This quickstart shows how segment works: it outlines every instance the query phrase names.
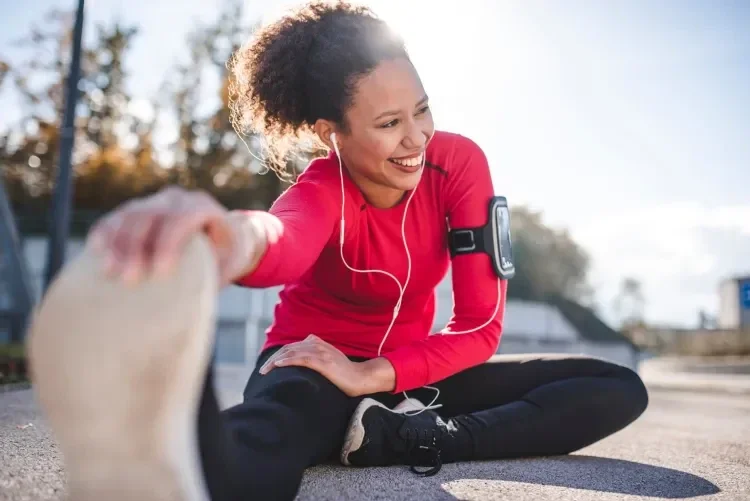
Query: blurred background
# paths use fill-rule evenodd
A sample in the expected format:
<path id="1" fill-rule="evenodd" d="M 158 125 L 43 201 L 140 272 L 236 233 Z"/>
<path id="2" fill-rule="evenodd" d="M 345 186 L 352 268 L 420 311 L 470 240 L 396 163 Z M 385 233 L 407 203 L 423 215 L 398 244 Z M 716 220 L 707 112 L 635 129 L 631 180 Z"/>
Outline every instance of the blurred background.
<path id="1" fill-rule="evenodd" d="M 517 275 L 511 281 L 501 353 L 550 351 L 598 354 L 633 367 L 653 355 L 750 356 L 750 29 L 750 2 L 739 0 L 520 1 L 468 0 L 452 4 L 423 1 L 373 0 L 367 3 L 404 36 L 429 95 L 438 128 L 466 135 L 480 144 L 490 160 L 496 193 L 507 196 L 513 208 L 512 226 Z M 250 152 L 229 124 L 226 60 L 261 25 L 299 2 L 264 0 L 206 2 L 197 0 L 134 2 L 122 0 L 87 0 L 85 4 L 75 126 L 69 216 L 57 217 L 53 208 L 63 144 L 66 88 L 73 52 L 77 0 L 37 0 L 5 3 L 0 21 L 0 162 L 4 195 L 0 210 L 0 346 L 0 378 L 22 378 L 17 363 L 25 316 L 46 288 L 51 227 L 65 244 L 64 260 L 75 256 L 92 221 L 123 202 L 173 184 L 208 191 L 229 208 L 268 208 L 287 185 L 257 162 L 258 138 L 246 137 Z M 271 316 L 277 290 L 256 291 L 233 287 L 221 293 L 216 356 L 223 362 L 252 364 Z M 441 328 L 451 313 L 450 275 L 440 287 L 436 328 Z M 316 152 L 305 152 L 293 166 L 299 171 Z"/>

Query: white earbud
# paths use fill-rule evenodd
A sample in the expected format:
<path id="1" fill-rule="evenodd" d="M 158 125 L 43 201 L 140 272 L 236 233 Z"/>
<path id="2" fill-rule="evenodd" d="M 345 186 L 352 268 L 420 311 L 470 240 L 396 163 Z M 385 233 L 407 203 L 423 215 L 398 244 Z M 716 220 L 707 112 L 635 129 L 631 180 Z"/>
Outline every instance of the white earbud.
<path id="1" fill-rule="evenodd" d="M 336 140 L 336 134 L 334 133 L 332 133 L 330 137 L 335 149 L 337 152 L 338 154 L 338 146 Z"/>

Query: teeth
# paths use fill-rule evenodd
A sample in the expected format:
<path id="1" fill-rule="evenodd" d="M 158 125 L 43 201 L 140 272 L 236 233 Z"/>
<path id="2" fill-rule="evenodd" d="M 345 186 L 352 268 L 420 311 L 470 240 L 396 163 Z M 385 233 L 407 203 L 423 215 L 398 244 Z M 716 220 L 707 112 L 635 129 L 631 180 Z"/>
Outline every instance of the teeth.
<path id="1" fill-rule="evenodd" d="M 412 167 L 417 166 L 422 164 L 423 154 L 418 155 L 420 156 L 410 159 L 391 159 L 391 161 L 400 165 Z"/>

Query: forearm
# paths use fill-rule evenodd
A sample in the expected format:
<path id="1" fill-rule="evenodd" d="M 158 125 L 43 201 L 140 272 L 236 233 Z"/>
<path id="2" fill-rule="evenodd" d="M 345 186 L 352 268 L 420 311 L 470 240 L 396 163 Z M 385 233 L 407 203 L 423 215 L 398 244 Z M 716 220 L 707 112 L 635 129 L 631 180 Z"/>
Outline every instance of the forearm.
<path id="1" fill-rule="evenodd" d="M 314 184 L 307 182 L 298 182 L 281 195 L 268 211 L 237 211 L 231 215 L 234 225 L 238 225 L 243 231 L 238 233 L 249 238 L 255 236 L 260 239 L 260 247 L 247 256 L 241 269 L 237 269 L 233 283 L 240 286 L 255 288 L 264 288 L 287 284 L 297 280 L 313 266 L 326 244 L 330 239 L 338 221 L 336 211 L 327 194 Z"/>
<path id="2" fill-rule="evenodd" d="M 360 394 L 366 395 L 383 392 L 391 392 L 395 388 L 396 378 L 395 370 L 392 364 L 386 359 L 382 357 L 378 357 L 364 362 L 359 362 L 363 373 Z"/>
<path id="3" fill-rule="evenodd" d="M 269 230 L 263 227 L 263 221 L 254 216 L 252 212 L 244 211 L 232 211 L 227 215 L 236 243 L 234 250 L 235 254 L 232 258 L 233 263 L 229 279 L 230 283 L 253 272 L 256 268 L 267 249 L 269 244 Z"/>

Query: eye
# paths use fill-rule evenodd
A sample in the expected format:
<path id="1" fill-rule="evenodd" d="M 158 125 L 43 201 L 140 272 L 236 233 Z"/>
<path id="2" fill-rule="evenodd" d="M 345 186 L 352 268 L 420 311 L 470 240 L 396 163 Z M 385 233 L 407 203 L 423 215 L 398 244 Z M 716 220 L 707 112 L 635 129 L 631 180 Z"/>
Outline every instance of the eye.
<path id="1" fill-rule="evenodd" d="M 420 115 L 425 113 L 429 111 L 430 110 L 430 106 L 428 105 L 426 105 L 420 109 L 417 114 Z"/>
<path id="2" fill-rule="evenodd" d="M 390 128 L 398 124 L 398 119 L 395 119 L 391 121 L 381 125 L 380 128 Z"/>

